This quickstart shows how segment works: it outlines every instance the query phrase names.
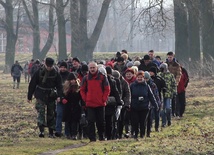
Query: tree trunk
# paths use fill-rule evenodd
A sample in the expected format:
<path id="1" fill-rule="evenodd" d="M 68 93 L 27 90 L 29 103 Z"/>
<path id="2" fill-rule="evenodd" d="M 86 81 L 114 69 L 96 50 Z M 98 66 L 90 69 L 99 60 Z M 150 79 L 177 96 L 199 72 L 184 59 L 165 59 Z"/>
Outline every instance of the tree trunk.
<path id="1" fill-rule="evenodd" d="M 65 60 L 63 59 L 67 58 L 67 54 L 66 39 L 66 30 L 65 25 L 66 23 L 64 15 L 64 7 L 63 0 L 57 0 L 56 3 L 56 11 L 58 27 L 58 48 L 59 58 L 57 59 L 61 60 Z"/>
<path id="2" fill-rule="evenodd" d="M 203 57 L 204 61 L 210 61 L 212 56 L 213 59 L 214 57 L 214 51 L 213 53 L 214 45 L 214 22 L 212 8 L 212 0 L 200 0 L 200 7 L 201 19 L 201 23 L 202 41 L 202 45 Z"/>
<path id="3" fill-rule="evenodd" d="M 23 4 L 24 7 L 27 15 L 29 19 L 33 32 L 33 59 L 40 59 L 40 60 L 44 59 L 46 55 L 50 49 L 53 42 L 54 34 L 54 27 L 53 16 L 53 12 L 54 0 L 52 0 L 50 1 L 49 16 L 49 32 L 47 40 L 44 47 L 43 48 L 41 52 L 40 49 L 40 34 L 39 21 L 38 8 L 38 4 L 37 0 L 32 0 L 31 2 L 33 10 L 33 16 L 31 16 L 31 14 L 29 10 L 27 5 L 26 4 L 25 0 L 22 0 Z"/>
<path id="4" fill-rule="evenodd" d="M 175 27 L 175 49 L 176 57 L 179 61 L 179 62 L 183 63 L 187 63 L 189 58 L 188 47 L 188 35 L 187 18 L 187 13 L 184 5 L 183 0 L 173 0 L 174 4 L 174 9 Z"/>
<path id="5" fill-rule="evenodd" d="M 33 59 L 37 59 L 40 58 L 40 35 L 39 20 L 38 8 L 38 4 L 37 0 L 32 0 L 33 16 L 33 27 L 32 25 L 33 29 Z"/>
<path id="6" fill-rule="evenodd" d="M 78 51 L 74 51 L 74 47 L 72 51 L 72 56 L 78 56 L 81 60 L 90 61 L 93 59 L 93 52 L 96 46 L 98 40 L 104 23 L 107 13 L 111 0 L 104 0 L 102 4 L 102 7 L 99 15 L 98 20 L 96 24 L 93 32 L 90 38 L 88 38 L 87 33 L 87 0 L 83 0 L 85 1 L 80 1 L 80 6 L 79 29 L 79 34 L 78 36 L 76 35 L 79 39 L 77 39 L 79 44 L 79 45 L 75 47 L 80 47 L 77 49 L 79 49 Z M 71 18 L 74 18 L 73 14 L 71 14 Z M 72 37 L 74 32 L 72 30 Z M 78 16 L 77 14 L 76 16 Z M 73 43 L 73 41 L 71 42 Z M 71 45 L 73 46 L 73 44 Z M 74 35 L 75 37 L 75 34 Z"/>
<path id="7" fill-rule="evenodd" d="M 50 2 L 51 4 L 49 10 L 49 31 L 48 38 L 46 42 L 46 43 L 41 51 L 40 55 L 40 59 L 43 60 L 47 54 L 51 47 L 53 43 L 54 35 L 54 16 L 53 12 L 54 6 L 53 8 L 54 4 L 54 1 L 56 0 L 51 0 Z"/>
<path id="8" fill-rule="evenodd" d="M 199 69 L 200 57 L 200 33 L 199 16 L 199 0 L 186 0 L 185 2 L 187 6 L 188 10 L 188 31 L 189 37 L 188 46 L 190 58 L 188 65 L 189 63 L 189 69 L 190 73 L 192 76 L 198 74 L 196 71 Z"/>
<path id="9" fill-rule="evenodd" d="M 71 54 L 74 58 L 75 57 L 80 55 L 80 50 L 79 52 L 80 46 L 79 48 L 80 44 L 79 37 L 80 34 L 79 29 L 80 31 L 79 26 L 79 7 L 78 2 L 80 1 L 76 0 L 71 0 L 70 3 L 70 8 L 71 24 L 71 46 L 72 44 L 71 49 Z"/>
<path id="10" fill-rule="evenodd" d="M 14 26 L 13 21 L 14 23 L 13 16 L 13 11 L 14 9 L 12 4 L 12 0 L 8 0 L 4 3 L 3 1 L 0 1 L 1 5 L 4 7 L 5 11 L 5 20 L 6 20 L 4 25 L 7 35 L 6 41 L 7 39 L 6 46 L 5 63 L 4 73 L 9 73 L 12 66 L 14 62 L 15 56 L 15 47 L 17 39 L 18 31 L 18 23 L 16 29 L 16 35 L 14 32 Z"/>

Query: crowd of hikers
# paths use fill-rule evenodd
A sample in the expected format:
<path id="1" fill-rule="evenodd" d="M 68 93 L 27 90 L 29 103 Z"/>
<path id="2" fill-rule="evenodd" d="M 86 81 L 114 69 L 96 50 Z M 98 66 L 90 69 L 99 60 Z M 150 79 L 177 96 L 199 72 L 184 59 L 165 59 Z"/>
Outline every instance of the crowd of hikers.
<path id="1" fill-rule="evenodd" d="M 36 100 L 35 107 L 38 113 L 37 122 L 40 132 L 38 137 L 45 137 L 45 126 L 49 131 L 49 137 L 60 137 L 64 136 L 69 139 L 75 140 L 84 138 L 88 138 L 92 142 L 98 139 L 99 141 L 126 138 L 136 138 L 151 137 L 151 131 L 158 132 L 163 128 L 172 125 L 172 117 L 179 119 L 183 116 L 185 109 L 186 102 L 185 91 L 189 81 L 188 73 L 184 67 L 177 61 L 173 52 L 168 52 L 166 61 L 162 61 L 160 56 L 155 56 L 154 51 L 150 50 L 143 58 L 137 57 L 132 60 L 128 55 L 126 49 L 116 53 L 114 58 L 97 61 L 88 62 L 84 61 L 80 61 L 78 57 L 70 58 L 55 63 L 53 59 L 49 57 L 41 62 L 39 60 L 28 62 L 22 68 L 17 61 L 11 69 L 11 76 L 15 76 L 15 65 L 19 65 L 18 69 L 25 74 L 25 82 L 29 82 L 27 99 L 30 103 L 34 97 Z M 20 76 L 18 83 L 20 82 Z"/>

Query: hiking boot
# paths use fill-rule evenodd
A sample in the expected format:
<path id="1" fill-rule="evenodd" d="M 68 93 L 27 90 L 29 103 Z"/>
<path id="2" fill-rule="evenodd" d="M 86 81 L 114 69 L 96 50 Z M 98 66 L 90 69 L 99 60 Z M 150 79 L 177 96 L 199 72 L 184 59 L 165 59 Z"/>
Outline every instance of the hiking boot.
<path id="1" fill-rule="evenodd" d="M 42 132 L 40 132 L 39 136 L 40 138 L 44 138 L 44 133 Z"/>
<path id="2" fill-rule="evenodd" d="M 73 140 L 77 140 L 77 136 L 72 136 L 71 139 Z"/>
<path id="3" fill-rule="evenodd" d="M 55 136 L 57 137 L 61 137 L 63 135 L 61 133 L 57 132 L 55 132 Z"/>
<path id="4" fill-rule="evenodd" d="M 49 138 L 54 138 L 53 129 L 49 128 Z"/>
<path id="5" fill-rule="evenodd" d="M 171 126 L 171 121 L 168 121 L 168 126 Z"/>
<path id="6" fill-rule="evenodd" d="M 154 131 L 159 132 L 159 129 L 157 128 L 154 129 L 156 130 Z"/>

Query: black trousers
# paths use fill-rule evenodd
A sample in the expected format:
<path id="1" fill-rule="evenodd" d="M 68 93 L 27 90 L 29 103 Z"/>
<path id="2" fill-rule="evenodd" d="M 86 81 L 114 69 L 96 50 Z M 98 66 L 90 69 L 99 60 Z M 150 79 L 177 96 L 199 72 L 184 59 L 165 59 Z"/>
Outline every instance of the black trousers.
<path id="1" fill-rule="evenodd" d="M 105 107 L 97 107 L 95 108 L 87 107 L 87 111 L 88 127 L 88 138 L 93 141 L 96 140 L 95 125 L 96 122 L 96 126 L 98 131 L 99 138 L 101 139 L 104 137 L 105 125 Z"/>
<path id="2" fill-rule="evenodd" d="M 177 107 L 176 111 L 177 115 L 181 117 L 182 117 L 185 111 L 186 101 L 186 99 L 185 92 L 180 92 L 182 93 L 178 93 L 177 98 L 177 104 L 176 109 Z"/>
<path id="3" fill-rule="evenodd" d="M 148 116 L 149 110 L 150 109 L 137 110 L 131 109 L 131 122 L 132 128 L 133 130 L 135 135 L 134 135 L 136 139 L 138 137 L 139 129 L 139 125 L 140 127 L 140 137 L 144 137 L 145 135 L 145 130 Z"/>

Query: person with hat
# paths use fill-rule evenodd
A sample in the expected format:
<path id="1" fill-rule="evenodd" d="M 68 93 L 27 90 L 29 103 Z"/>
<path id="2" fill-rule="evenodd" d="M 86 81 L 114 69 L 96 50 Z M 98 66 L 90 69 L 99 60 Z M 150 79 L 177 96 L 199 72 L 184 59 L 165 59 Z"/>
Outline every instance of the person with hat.
<path id="1" fill-rule="evenodd" d="M 65 107 L 63 103 L 60 101 L 61 102 L 57 102 L 56 109 L 56 129 L 55 136 L 57 137 L 61 137 L 62 135 L 62 126 L 63 112 Z M 66 80 L 69 74 L 68 67 L 68 66 L 67 62 L 63 61 L 59 63 L 59 72 L 61 76 L 62 80 L 62 83 L 63 85 Z M 67 127 L 65 124 L 65 133 L 67 128 Z"/>
<path id="2" fill-rule="evenodd" d="M 127 69 L 126 70 L 124 73 L 125 75 L 125 79 L 129 84 L 129 85 L 136 80 L 136 78 L 134 70 L 131 68 L 129 68 Z"/>
<path id="3" fill-rule="evenodd" d="M 118 56 L 116 63 L 114 64 L 114 68 L 112 69 L 117 70 L 118 70 L 122 76 L 124 73 L 124 72 L 127 68 L 126 64 L 123 57 L 121 55 L 119 58 Z"/>
<path id="4" fill-rule="evenodd" d="M 161 92 L 163 95 L 166 89 L 166 84 L 163 78 L 162 78 L 158 75 L 157 74 L 157 69 L 155 67 L 151 67 L 149 70 L 150 76 L 153 81 L 156 85 L 158 90 L 160 101 L 162 101 L 162 97 Z M 157 111 L 153 109 L 152 111 L 152 115 L 154 115 L 155 121 L 155 131 L 158 132 L 159 132 L 159 125 L 160 115 L 160 111 L 162 106 L 162 102 L 158 111 Z"/>
<path id="5" fill-rule="evenodd" d="M 144 55 L 143 59 L 139 62 L 142 63 L 138 66 L 138 70 L 147 71 L 153 66 L 157 68 L 158 71 L 158 68 L 156 64 L 152 62 L 149 55 Z"/>
<path id="6" fill-rule="evenodd" d="M 149 85 L 146 82 L 144 78 L 144 72 L 142 71 L 138 71 L 136 78 L 136 81 L 134 82 L 130 85 L 131 97 L 131 106 L 130 104 L 131 112 L 131 121 L 132 129 L 134 132 L 134 138 L 136 139 L 138 138 L 139 128 L 140 130 L 140 136 L 142 139 L 145 135 L 145 131 L 147 119 L 150 107 L 150 101 L 152 105 L 153 106 L 157 109 L 158 109 L 158 105 L 156 100 Z"/>
<path id="7" fill-rule="evenodd" d="M 49 137 L 53 138 L 53 132 L 55 129 L 56 122 L 55 119 L 55 100 L 59 101 L 62 96 L 62 80 L 60 74 L 54 69 L 53 64 L 54 66 L 54 60 L 49 57 L 45 59 L 45 63 L 43 67 L 36 71 L 29 84 L 28 88 L 28 92 L 27 99 L 29 103 L 32 102 L 33 94 L 36 99 L 36 104 L 35 106 L 38 114 L 37 121 L 38 126 L 40 131 L 39 137 L 44 137 L 44 127 L 48 127 L 49 131 Z"/>
<path id="8" fill-rule="evenodd" d="M 129 137 L 131 132 L 130 129 L 130 108 L 131 96 L 129 84 L 124 78 L 125 77 L 121 76 L 119 72 L 115 70 L 113 70 L 112 73 L 112 75 L 114 78 L 119 80 L 121 87 L 121 97 L 124 103 L 124 105 L 122 109 L 121 110 L 120 116 L 118 120 L 118 138 L 121 139 L 123 134 L 123 129 L 125 126 L 125 137 L 127 138 Z"/>
<path id="9" fill-rule="evenodd" d="M 163 108 L 161 112 L 162 120 L 162 127 L 165 127 L 167 123 L 168 126 L 172 125 L 171 124 L 171 108 L 172 100 L 174 96 L 174 94 L 177 94 L 177 87 L 175 79 L 173 74 L 168 70 L 168 66 L 167 63 L 162 63 L 160 66 L 160 73 L 158 75 L 162 78 L 163 78 L 166 84 L 166 88 L 163 94 Z"/>
<path id="10" fill-rule="evenodd" d="M 22 67 L 17 60 L 16 62 L 15 60 L 15 64 L 12 65 L 11 70 L 11 75 L 13 78 L 13 89 L 15 89 L 15 85 L 17 81 L 17 85 L 16 88 L 19 89 L 19 87 L 21 76 L 22 71 L 23 73 L 23 68 Z"/>
<path id="11" fill-rule="evenodd" d="M 80 81 L 77 77 L 72 71 L 68 76 L 63 86 L 63 92 L 64 96 L 61 101 L 63 105 L 64 104 L 65 105 L 63 113 L 63 120 L 64 120 L 67 127 L 66 130 L 67 130 L 65 133 L 67 138 L 71 138 L 73 140 L 77 140 L 77 136 L 79 124 L 79 122 L 81 115 L 81 104 L 80 85 Z"/>
<path id="12" fill-rule="evenodd" d="M 81 65 L 80 59 L 78 57 L 74 57 L 72 60 L 72 69 L 71 67 L 70 72 L 75 72 L 76 74 L 77 76 L 80 71 Z"/>
<path id="13" fill-rule="evenodd" d="M 157 86 L 153 81 L 151 78 L 150 73 L 147 71 L 145 71 L 144 74 L 144 78 L 147 83 L 150 87 L 157 102 L 158 106 L 159 107 L 161 106 L 161 101 L 159 97 L 159 94 Z M 158 109 L 154 108 L 151 104 L 150 106 L 149 113 L 148 112 L 147 127 L 147 137 L 150 137 L 152 122 L 152 112 L 155 111 L 153 112 L 157 115 L 159 115 L 159 108 Z M 155 118 L 159 121 L 159 117 L 157 118 Z M 155 123 L 158 123 L 158 127 L 159 126 L 159 122 L 157 122 Z M 157 113 L 157 114 L 155 113 L 156 111 Z M 154 128 L 157 129 L 159 128 Z"/>

